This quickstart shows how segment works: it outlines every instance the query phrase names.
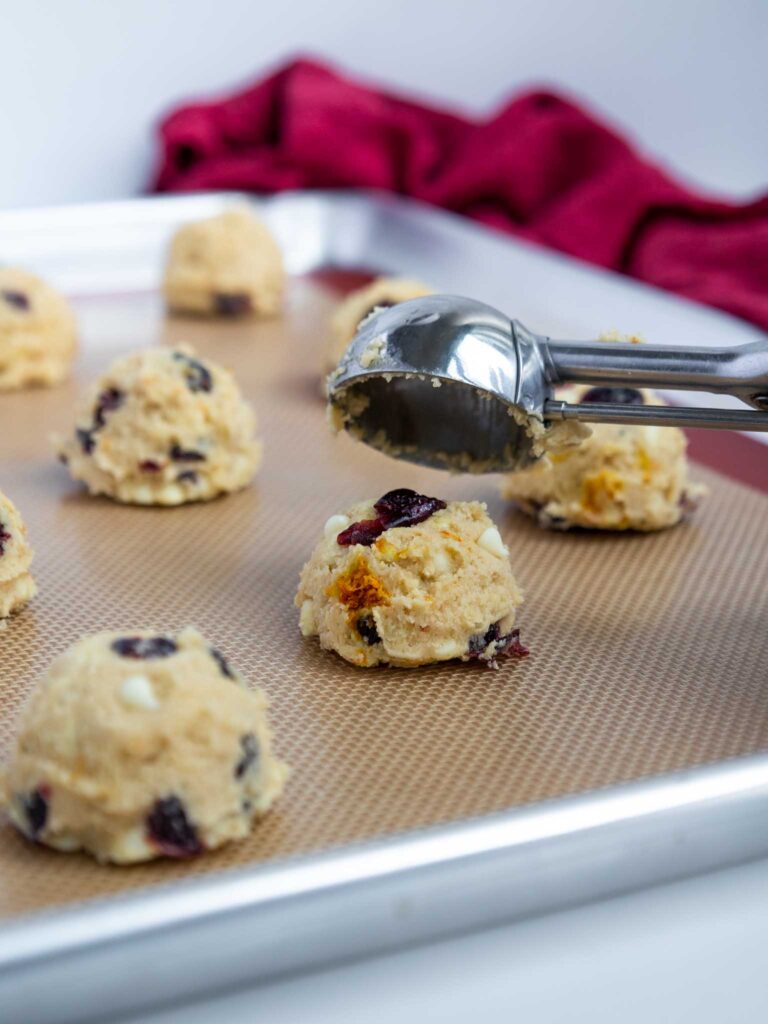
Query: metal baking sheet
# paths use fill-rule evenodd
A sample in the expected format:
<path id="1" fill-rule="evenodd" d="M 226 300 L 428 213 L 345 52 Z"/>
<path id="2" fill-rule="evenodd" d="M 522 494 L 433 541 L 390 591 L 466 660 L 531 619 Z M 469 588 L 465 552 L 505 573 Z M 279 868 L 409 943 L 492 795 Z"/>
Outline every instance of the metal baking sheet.
<path id="1" fill-rule="evenodd" d="M 40 598 L 0 635 L 3 745 L 9 742 L 16 712 L 35 677 L 58 652 L 86 631 L 147 625 L 171 630 L 193 622 L 271 695 L 278 748 L 295 769 L 285 797 L 248 840 L 192 862 L 112 868 L 29 845 L 6 826 L 0 833 L 0 1003 L 29 1020 L 78 1019 L 388 947 L 762 854 L 768 849 L 768 638 L 768 495 L 768 448 L 751 438 L 732 434 L 725 447 L 698 434 L 693 448 L 711 465 L 738 467 L 737 478 L 697 466 L 712 495 L 691 523 L 659 536 L 544 534 L 500 502 L 497 477 L 460 479 L 402 464 L 327 433 L 318 387 L 329 313 L 344 291 L 373 271 L 397 271 L 501 305 L 537 330 L 573 337 L 619 326 L 665 342 L 734 344 L 756 334 L 736 321 L 509 240 L 436 211 L 381 197 L 293 194 L 259 204 L 281 239 L 293 277 L 284 317 L 237 325 L 166 318 L 156 288 L 167 236 L 180 222 L 219 210 L 237 197 L 201 196 L 0 215 L 0 255 L 41 271 L 74 296 L 84 342 L 75 381 L 57 390 L 0 396 L 0 486 L 21 506 L 36 550 Z M 299 637 L 292 603 L 298 572 L 329 514 L 395 486 L 411 486 L 440 496 L 484 499 L 502 528 L 527 597 L 519 623 L 533 656 L 495 672 L 459 664 L 405 672 L 355 669 Z M 267 456 L 254 488 L 214 503 L 169 510 L 129 508 L 84 496 L 51 457 L 46 434 L 68 426 L 77 388 L 118 354 L 144 345 L 184 341 L 233 368 L 259 415 Z M 120 981 L 132 957 L 145 962 L 173 940 L 174 957 L 159 959 L 142 990 Z M 73 1007 L 59 994 L 88 976 L 87 994 Z"/>

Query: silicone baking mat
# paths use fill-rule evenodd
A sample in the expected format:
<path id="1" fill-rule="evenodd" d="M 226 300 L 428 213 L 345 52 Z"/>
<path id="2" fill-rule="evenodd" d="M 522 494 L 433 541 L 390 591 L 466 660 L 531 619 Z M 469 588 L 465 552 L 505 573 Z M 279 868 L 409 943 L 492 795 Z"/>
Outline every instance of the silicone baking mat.
<path id="1" fill-rule="evenodd" d="M 338 283 L 319 277 L 294 280 L 285 317 L 242 325 L 165 319 L 156 294 L 119 294 L 77 301 L 83 341 L 75 382 L 58 389 L 0 396 L 0 486 L 19 506 L 30 528 L 40 597 L 0 633 L 1 741 L 7 749 L 17 713 L 36 677 L 56 654 L 86 632 L 147 626 L 169 631 L 193 623 L 272 698 L 272 719 L 279 752 L 295 769 L 283 799 L 246 840 L 187 863 L 162 862 L 125 869 L 97 865 L 85 855 L 63 855 L 32 845 L 4 824 L 0 829 L 0 913 L 6 917 L 259 861 L 285 857 L 756 751 L 768 743 L 768 496 L 700 466 L 695 474 L 712 493 L 691 522 L 657 536 L 543 533 L 500 501 L 496 477 L 457 478 L 402 464 L 327 432 L 318 383 L 328 315 L 338 297 Z M 330 514 L 365 496 L 374 498 L 395 486 L 409 486 L 441 497 L 484 499 L 503 532 L 526 597 L 518 623 L 532 656 L 494 670 L 458 663 L 417 670 L 358 670 L 299 635 L 293 600 L 299 572 Z M 170 509 L 129 508 L 85 495 L 51 456 L 48 432 L 69 429 L 76 390 L 117 355 L 138 346 L 184 341 L 234 369 L 247 396 L 257 405 L 266 458 L 254 487 L 213 503 Z"/>

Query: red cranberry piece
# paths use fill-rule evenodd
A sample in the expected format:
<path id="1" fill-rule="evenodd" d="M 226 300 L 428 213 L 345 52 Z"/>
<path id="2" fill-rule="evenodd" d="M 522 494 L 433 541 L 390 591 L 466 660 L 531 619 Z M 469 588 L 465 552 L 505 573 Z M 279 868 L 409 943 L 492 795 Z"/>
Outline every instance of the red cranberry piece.
<path id="1" fill-rule="evenodd" d="M 25 293 L 15 290 L 0 290 L 0 295 L 7 304 L 20 310 L 27 311 L 30 307 L 30 302 L 29 298 Z"/>
<path id="2" fill-rule="evenodd" d="M 50 791 L 48 786 L 40 786 L 23 800 L 23 806 L 30 830 L 30 834 L 34 839 L 43 830 L 46 824 L 48 815 Z"/>
<path id="3" fill-rule="evenodd" d="M 94 429 L 100 428 L 104 426 L 106 422 L 106 414 L 115 410 L 121 406 L 125 397 L 124 393 L 118 389 L 114 388 L 109 388 L 99 394 L 93 415 Z"/>
<path id="4" fill-rule="evenodd" d="M 381 642 L 374 618 L 371 614 L 360 615 L 355 624 L 358 633 L 361 637 L 368 645 L 372 646 Z"/>
<path id="5" fill-rule="evenodd" d="M 526 657 L 530 652 L 519 640 L 520 629 L 515 629 L 504 635 L 500 633 L 499 623 L 493 623 L 484 634 L 476 634 L 471 637 L 468 644 L 468 655 L 471 660 L 481 660 L 493 665 L 498 657 L 505 656 Z M 496 646 L 493 656 L 489 657 L 483 653 L 490 644 L 495 642 Z"/>
<path id="6" fill-rule="evenodd" d="M 235 777 L 240 780 L 255 763 L 258 759 L 259 753 L 258 741 L 253 733 L 247 733 L 241 737 L 240 744 L 242 749 L 243 755 L 235 767 Z"/>
<path id="7" fill-rule="evenodd" d="M 202 852 L 203 846 L 192 823 L 187 816 L 183 802 L 175 794 L 157 800 L 147 818 L 147 829 L 149 837 L 167 856 L 180 858 L 193 856 Z"/>
<path id="8" fill-rule="evenodd" d="M 252 306 L 251 299 L 249 295 L 245 293 L 215 293 L 214 298 L 215 311 L 218 315 L 226 317 L 237 317 L 245 315 L 251 312 Z"/>
<path id="9" fill-rule="evenodd" d="M 209 649 L 212 657 L 216 662 L 222 674 L 227 678 L 234 680 L 236 679 L 235 673 L 232 670 L 226 658 L 218 649 L 212 647 Z"/>
<path id="10" fill-rule="evenodd" d="M 338 535 L 337 543 L 342 546 L 357 544 L 368 546 L 387 529 L 396 527 L 417 525 L 427 519 L 436 512 L 447 507 L 443 500 L 422 495 L 405 487 L 388 492 L 375 503 L 374 508 L 378 514 L 376 518 L 353 523 Z"/>
<path id="11" fill-rule="evenodd" d="M 359 521 L 350 525 L 337 536 L 337 543 L 342 546 L 349 546 L 357 544 L 369 546 L 382 534 L 387 527 L 383 520 L 379 518 Z"/>
<path id="12" fill-rule="evenodd" d="M 497 646 L 495 656 L 520 657 L 525 657 L 529 655 L 530 651 L 520 640 L 520 629 L 514 629 L 507 634 L 500 637 Z"/>
<path id="13" fill-rule="evenodd" d="M 119 638 L 112 642 L 111 649 L 121 657 L 144 660 L 166 658 L 176 653 L 178 649 L 175 641 L 165 636 L 145 637 L 132 636 Z"/>
<path id="14" fill-rule="evenodd" d="M 0 524 L 0 556 L 4 555 L 5 551 L 5 547 L 6 543 L 12 539 L 12 535 L 7 530 L 3 524 Z"/>
<path id="15" fill-rule="evenodd" d="M 213 381 L 211 373 L 205 365 L 199 361 L 180 352 L 173 352 L 173 358 L 185 365 L 185 377 L 186 383 L 190 391 L 195 392 L 211 392 L 213 388 Z"/>
<path id="16" fill-rule="evenodd" d="M 376 511 L 387 520 L 388 528 L 415 525 L 427 519 L 436 512 L 447 507 L 445 501 L 419 494 L 407 488 L 403 488 L 387 492 L 374 506 Z"/>
<path id="17" fill-rule="evenodd" d="M 195 450 L 188 450 L 182 449 L 180 445 L 174 444 L 170 450 L 170 457 L 173 461 L 196 462 L 204 461 L 206 458 L 205 454 Z"/>
<path id="18" fill-rule="evenodd" d="M 85 454 L 91 454 L 95 447 L 94 430 L 91 429 L 77 428 L 75 432 L 78 441 L 82 450 Z"/>
<path id="19" fill-rule="evenodd" d="M 160 472 L 162 468 L 161 464 L 154 460 L 144 460 L 138 464 L 141 472 L 151 473 Z"/>
<path id="20" fill-rule="evenodd" d="M 644 405 L 643 394 L 637 389 L 626 387 L 595 387 L 588 390 L 582 397 L 579 404 L 600 403 L 605 403 L 635 405 Z"/>
<path id="21" fill-rule="evenodd" d="M 192 484 L 196 484 L 199 478 L 197 473 L 192 470 L 187 470 L 178 474 L 177 479 L 178 482 L 184 482 Z"/>

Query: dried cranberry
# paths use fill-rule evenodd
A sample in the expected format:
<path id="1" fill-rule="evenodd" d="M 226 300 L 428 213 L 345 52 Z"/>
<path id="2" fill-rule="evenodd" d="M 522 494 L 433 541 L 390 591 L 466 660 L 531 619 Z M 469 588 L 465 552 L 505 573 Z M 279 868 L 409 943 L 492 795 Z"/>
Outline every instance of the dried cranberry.
<path id="1" fill-rule="evenodd" d="M 494 665 L 497 658 L 504 656 L 526 657 L 530 652 L 519 640 L 520 630 L 515 629 L 506 634 L 502 635 L 498 623 L 493 623 L 484 634 L 476 634 L 470 637 L 468 645 L 468 656 L 470 660 L 481 660 Z M 495 648 L 493 653 L 490 657 L 484 654 L 487 648 L 491 643 L 495 643 Z"/>
<path id="2" fill-rule="evenodd" d="M 187 816 L 183 803 L 177 796 L 172 795 L 156 801 L 147 818 L 147 828 L 149 837 L 169 857 L 188 857 L 202 852 L 203 846 L 192 823 Z"/>
<path id="3" fill-rule="evenodd" d="M 47 786 L 41 786 L 36 789 L 23 800 L 23 806 L 30 829 L 31 836 L 36 837 L 45 827 L 47 820 L 49 806 L 48 801 L 50 792 Z"/>
<path id="4" fill-rule="evenodd" d="M 170 458 L 174 461 L 197 462 L 206 460 L 205 454 L 195 450 L 182 449 L 180 445 L 174 444 L 170 450 Z"/>
<path id="5" fill-rule="evenodd" d="M 644 401 L 642 393 L 637 389 L 625 387 L 593 387 L 584 394 L 580 400 L 580 404 L 599 403 L 604 403 L 634 405 L 643 405 Z"/>
<path id="6" fill-rule="evenodd" d="M 370 546 L 384 531 L 388 527 L 380 517 L 375 519 L 359 521 L 350 525 L 337 536 L 337 543 L 342 546 L 348 546 L 358 544 L 365 546 Z"/>
<path id="7" fill-rule="evenodd" d="M 125 397 L 124 393 L 118 389 L 114 388 L 109 388 L 99 394 L 93 415 L 94 429 L 100 428 L 104 426 L 106 422 L 106 414 L 115 410 L 121 406 Z"/>
<path id="8" fill-rule="evenodd" d="M 252 308 L 251 297 L 246 293 L 215 293 L 214 298 L 215 310 L 218 315 L 226 317 L 236 317 L 248 314 Z"/>
<path id="9" fill-rule="evenodd" d="M 495 653 L 495 657 L 504 656 L 525 657 L 529 655 L 530 651 L 520 640 L 520 629 L 515 629 L 506 634 L 498 639 Z"/>
<path id="10" fill-rule="evenodd" d="M 178 474 L 177 479 L 178 482 L 184 482 L 192 484 L 197 483 L 199 478 L 197 473 L 192 470 L 187 470 Z"/>
<path id="11" fill-rule="evenodd" d="M 144 660 L 165 658 L 171 656 L 177 652 L 177 645 L 175 641 L 165 636 L 145 637 L 133 636 L 119 638 L 113 641 L 111 645 L 112 650 L 121 657 Z"/>
<path id="12" fill-rule="evenodd" d="M 4 555 L 5 551 L 5 547 L 6 543 L 12 539 L 12 535 L 7 530 L 3 524 L 0 524 L 0 556 Z"/>
<path id="13" fill-rule="evenodd" d="M 235 768 L 235 777 L 240 780 L 257 760 L 259 755 L 259 748 L 257 739 L 253 733 L 247 733 L 241 737 L 240 744 L 243 752 L 243 756 L 238 762 Z"/>
<path id="14" fill-rule="evenodd" d="M 185 364 L 185 377 L 186 383 L 190 391 L 195 392 L 211 392 L 213 388 L 213 381 L 211 373 L 203 363 L 181 352 L 174 352 L 172 357 L 176 360 Z"/>
<path id="15" fill-rule="evenodd" d="M 95 447 L 94 431 L 91 429 L 77 428 L 75 432 L 82 450 L 86 454 L 91 454 Z"/>
<path id="16" fill-rule="evenodd" d="M 138 464 L 140 471 L 150 473 L 160 472 L 162 468 L 161 464 L 154 460 L 144 460 Z"/>
<path id="17" fill-rule="evenodd" d="M 212 647 L 209 649 L 212 657 L 216 662 L 222 674 L 229 679 L 236 679 L 235 673 L 232 670 L 226 658 L 218 649 Z"/>
<path id="18" fill-rule="evenodd" d="M 446 508 L 446 502 L 440 499 L 424 496 L 406 488 L 402 488 L 386 493 L 374 506 L 375 510 L 388 521 L 388 528 L 415 525 L 425 520 L 438 511 Z"/>
<path id="19" fill-rule="evenodd" d="M 355 624 L 358 633 L 361 637 L 368 645 L 372 646 L 381 642 L 374 618 L 371 614 L 360 615 Z"/>
<path id="20" fill-rule="evenodd" d="M 25 293 L 15 290 L 2 290 L 0 294 L 6 303 L 18 309 L 26 311 L 30 308 L 30 302 L 29 298 Z"/>
<path id="21" fill-rule="evenodd" d="M 427 519 L 436 512 L 446 508 L 446 503 L 440 499 L 426 496 L 406 488 L 402 488 L 388 492 L 375 503 L 374 510 L 379 514 L 376 518 L 353 523 L 338 535 L 337 543 L 342 546 L 357 544 L 368 546 L 386 530 L 396 527 L 417 525 Z"/>

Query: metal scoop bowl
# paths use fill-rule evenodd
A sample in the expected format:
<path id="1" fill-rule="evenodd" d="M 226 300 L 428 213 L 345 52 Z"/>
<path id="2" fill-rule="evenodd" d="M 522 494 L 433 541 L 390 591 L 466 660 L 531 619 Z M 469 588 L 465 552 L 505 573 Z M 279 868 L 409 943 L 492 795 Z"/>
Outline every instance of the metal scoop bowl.
<path id="1" fill-rule="evenodd" d="M 513 471 L 529 465 L 542 453 L 542 434 L 562 421 L 670 426 L 690 426 L 758 431 L 768 429 L 768 341 L 727 348 L 677 348 L 670 346 L 554 341 L 534 333 L 494 308 L 468 298 L 434 294 L 376 311 L 364 320 L 335 371 L 328 377 L 328 396 L 333 422 L 372 447 L 418 464 L 469 472 Z M 596 402 L 572 404 L 554 399 L 554 388 L 567 382 L 605 387 L 685 389 L 733 395 L 753 408 L 733 410 Z"/>

